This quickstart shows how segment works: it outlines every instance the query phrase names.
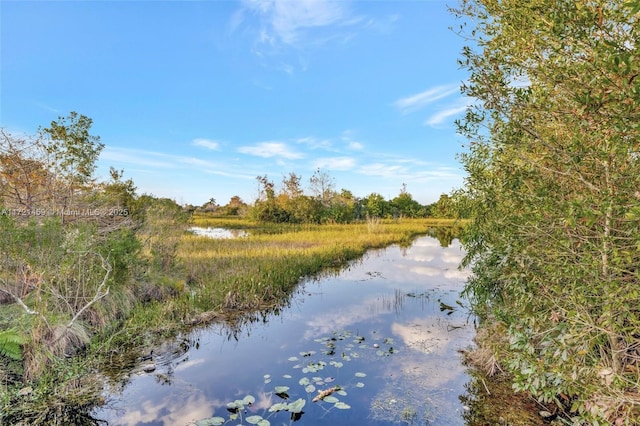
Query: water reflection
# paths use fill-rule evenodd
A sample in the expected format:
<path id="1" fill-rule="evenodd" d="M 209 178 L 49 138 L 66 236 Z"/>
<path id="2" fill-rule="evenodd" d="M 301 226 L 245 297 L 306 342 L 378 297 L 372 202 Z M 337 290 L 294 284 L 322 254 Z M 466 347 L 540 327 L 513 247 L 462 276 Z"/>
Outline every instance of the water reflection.
<path id="1" fill-rule="evenodd" d="M 133 370 L 125 385 L 113 389 L 108 398 L 109 404 L 94 413 L 114 425 L 185 425 L 214 416 L 230 419 L 227 403 L 252 395 L 256 401 L 239 416 L 259 415 L 273 424 L 290 424 L 292 414 L 286 411 L 270 412 L 269 408 L 281 401 L 276 388 L 287 386 L 288 403 L 304 399 L 304 414 L 298 422 L 311 425 L 360 424 L 382 425 L 398 423 L 444 425 L 464 425 L 459 398 L 468 379 L 457 352 L 470 344 L 475 331 L 458 297 L 467 273 L 454 269 L 463 252 L 457 242 L 444 249 L 436 239 L 424 237 L 408 248 L 395 247 L 372 252 L 337 275 L 304 282 L 289 304 L 276 313 L 264 314 L 230 328 L 222 324 L 214 324 L 185 337 L 190 343 L 184 352 L 167 356 L 152 373 Z M 336 402 L 312 401 L 319 391 L 333 388 Z"/>
<path id="2" fill-rule="evenodd" d="M 194 233 L 195 235 L 202 236 L 215 239 L 226 239 L 243 237 L 249 235 L 246 231 L 237 229 L 215 228 L 190 227 L 187 231 Z"/>

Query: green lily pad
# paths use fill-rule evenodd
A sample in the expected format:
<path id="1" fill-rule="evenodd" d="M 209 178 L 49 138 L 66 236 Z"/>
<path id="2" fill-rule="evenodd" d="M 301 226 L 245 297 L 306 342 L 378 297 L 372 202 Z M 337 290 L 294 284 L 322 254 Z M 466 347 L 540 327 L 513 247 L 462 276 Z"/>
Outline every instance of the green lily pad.
<path id="1" fill-rule="evenodd" d="M 339 409 L 350 409 L 351 407 L 347 404 L 343 402 L 336 402 L 333 406 Z"/>
<path id="2" fill-rule="evenodd" d="M 301 412 L 306 403 L 305 399 L 301 398 L 293 402 L 288 405 L 288 411 L 295 414 Z"/>
<path id="3" fill-rule="evenodd" d="M 219 426 L 224 424 L 225 420 L 223 417 L 219 417 L 215 416 L 217 417 L 213 417 L 196 421 L 196 426 Z"/>

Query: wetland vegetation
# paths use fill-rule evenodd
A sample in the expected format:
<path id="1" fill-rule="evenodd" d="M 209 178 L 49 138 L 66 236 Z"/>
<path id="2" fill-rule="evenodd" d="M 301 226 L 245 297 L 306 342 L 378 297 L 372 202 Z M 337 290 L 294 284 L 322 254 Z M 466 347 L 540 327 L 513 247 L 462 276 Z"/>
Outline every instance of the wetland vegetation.
<path id="1" fill-rule="evenodd" d="M 111 170 L 111 180 L 101 183 L 92 178 L 96 160 L 102 148 L 99 138 L 90 134 L 91 119 L 75 113 L 58 119 L 32 137 L 17 137 L 3 131 L 0 161 L 2 168 L 2 204 L 0 244 L 3 255 L 0 261 L 0 308 L 1 414 L 3 423 L 44 424 L 81 424 L 87 409 L 101 403 L 101 381 L 95 373 L 109 370 L 109 366 L 129 365 L 143 357 L 155 343 L 195 326 L 216 321 L 232 324 L 245 320 L 247 314 L 257 316 L 283 308 L 301 279 L 340 267 L 370 250 L 395 244 L 406 246 L 430 228 L 452 224 L 452 220 L 424 217 L 429 209 L 414 202 L 403 187 L 397 201 L 387 201 L 374 194 L 365 201 L 334 190 L 326 175 L 321 174 L 323 193 L 315 195 L 273 193 L 267 178 L 259 178 L 268 190 L 243 216 L 217 216 L 178 205 L 171 200 L 137 194 L 133 181 L 124 179 L 121 171 Z M 187 230 L 189 226 L 242 229 L 250 233 L 250 237 L 219 240 L 197 236 Z M 309 213 L 309 202 L 317 212 L 293 219 L 298 203 Z M 234 208 L 232 199 L 226 213 Z M 288 221 L 279 221 L 286 213 Z M 250 213 L 257 208 L 261 214 Z"/>

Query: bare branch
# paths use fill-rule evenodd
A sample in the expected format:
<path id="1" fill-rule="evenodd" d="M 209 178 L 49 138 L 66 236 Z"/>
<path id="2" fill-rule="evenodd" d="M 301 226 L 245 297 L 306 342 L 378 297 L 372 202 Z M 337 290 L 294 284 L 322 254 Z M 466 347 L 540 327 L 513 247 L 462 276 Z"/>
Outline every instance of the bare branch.
<path id="1" fill-rule="evenodd" d="M 21 298 L 8 291 L 4 289 L 0 288 L 0 292 L 2 292 L 13 298 L 25 311 L 27 314 L 32 315 L 42 315 L 39 313 L 29 308 L 21 299 Z M 7 286 L 6 280 L 2 280 L 3 286 Z"/>
<path id="2" fill-rule="evenodd" d="M 83 312 L 95 303 L 105 297 L 109 294 L 109 287 L 107 287 L 105 291 L 101 290 L 104 288 L 112 270 L 111 265 L 100 255 L 102 262 L 102 267 L 106 270 L 105 274 L 101 283 L 98 287 L 94 296 L 90 301 L 77 312 L 67 325 L 66 328 L 71 328 L 76 320 L 81 316 Z"/>

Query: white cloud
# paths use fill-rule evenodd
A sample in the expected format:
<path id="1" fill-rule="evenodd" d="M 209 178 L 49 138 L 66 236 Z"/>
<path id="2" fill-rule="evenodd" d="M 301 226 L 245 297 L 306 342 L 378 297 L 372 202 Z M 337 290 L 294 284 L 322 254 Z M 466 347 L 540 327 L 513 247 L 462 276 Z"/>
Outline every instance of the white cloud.
<path id="1" fill-rule="evenodd" d="M 459 92 L 459 86 L 456 84 L 452 84 L 448 85 L 443 85 L 434 87 L 423 92 L 400 99 L 394 102 L 394 105 L 403 113 L 407 113 L 418 110 L 428 104 L 451 95 L 455 93 Z"/>
<path id="2" fill-rule="evenodd" d="M 267 158 L 278 157 L 292 160 L 295 159 L 299 159 L 304 157 L 304 155 L 300 153 L 292 151 L 287 147 L 287 145 L 281 142 L 275 142 L 272 141 L 268 142 L 262 142 L 252 146 L 246 146 L 238 148 L 238 152 L 251 155 Z"/>
<path id="3" fill-rule="evenodd" d="M 464 105 L 460 105 L 452 106 L 446 109 L 442 110 L 428 118 L 424 123 L 425 125 L 434 126 L 441 124 L 446 120 L 450 118 L 458 115 L 467 110 L 469 104 L 465 103 Z"/>
<path id="4" fill-rule="evenodd" d="M 192 141 L 193 146 L 198 146 L 206 148 L 212 150 L 218 150 L 220 147 L 220 143 L 216 141 L 208 139 L 201 138 L 197 138 Z"/>
<path id="5" fill-rule="evenodd" d="M 169 155 L 157 152 L 134 149 L 122 148 L 106 146 L 99 157 L 103 161 L 109 161 L 118 163 L 133 164 L 139 166 L 145 166 L 157 168 L 171 169 L 176 167 L 176 163 L 172 161 Z"/>
<path id="6" fill-rule="evenodd" d="M 307 145 L 311 149 L 323 149 L 329 151 L 334 151 L 331 140 L 326 139 L 320 139 L 312 137 L 305 137 L 303 138 L 299 138 L 295 141 L 298 143 Z"/>
<path id="7" fill-rule="evenodd" d="M 367 175 L 385 177 L 392 178 L 396 178 L 400 176 L 406 174 L 407 170 L 405 167 L 398 165 L 388 165 L 380 163 L 373 163 L 375 164 L 366 165 L 359 168 L 359 173 Z"/>
<path id="8" fill-rule="evenodd" d="M 163 170 L 172 169 L 187 169 L 204 173 L 243 179 L 252 179 L 256 177 L 248 174 L 241 174 L 231 167 L 223 163 L 209 161 L 194 157 L 167 154 L 159 152 L 106 146 L 100 157 L 101 162 L 121 164 L 128 164 L 149 169 Z"/>
<path id="9" fill-rule="evenodd" d="M 313 168 L 316 169 L 341 170 L 350 170 L 355 166 L 356 162 L 354 158 L 348 157 L 329 157 L 325 158 L 321 158 L 317 159 L 313 162 Z"/>
<path id="10" fill-rule="evenodd" d="M 361 143 L 353 139 L 351 135 L 354 133 L 350 130 L 344 130 L 341 136 L 341 140 L 345 142 L 347 144 L 347 148 L 351 150 L 360 150 L 364 149 L 364 145 Z"/>
<path id="11" fill-rule="evenodd" d="M 273 44 L 277 41 L 290 45 L 296 44 L 300 40 L 302 32 L 307 29 L 327 26 L 346 21 L 348 17 L 348 13 L 345 7 L 345 2 L 321 0 L 243 0 L 243 6 L 261 18 L 263 27 L 260 33 L 260 42 Z M 232 23 L 234 28 L 238 26 L 238 16 L 234 15 Z"/>

